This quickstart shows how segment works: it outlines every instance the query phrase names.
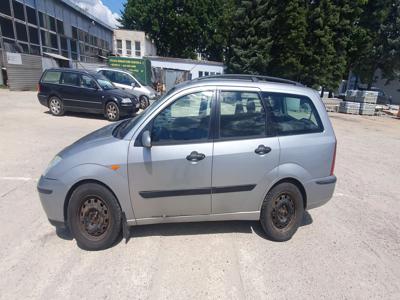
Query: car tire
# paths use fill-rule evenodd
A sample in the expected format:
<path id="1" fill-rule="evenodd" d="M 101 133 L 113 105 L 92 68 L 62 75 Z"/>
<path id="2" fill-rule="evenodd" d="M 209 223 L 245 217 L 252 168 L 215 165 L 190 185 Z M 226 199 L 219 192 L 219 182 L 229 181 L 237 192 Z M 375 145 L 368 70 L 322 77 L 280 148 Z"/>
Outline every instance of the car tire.
<path id="1" fill-rule="evenodd" d="M 107 188 L 99 184 L 93 183 L 87 183 L 80 186 L 74 190 L 69 200 L 67 213 L 68 215 L 68 225 L 73 237 L 75 238 L 79 247 L 85 250 L 102 250 L 111 247 L 117 240 L 121 233 L 121 224 L 122 216 L 121 209 L 114 194 Z"/>
<path id="2" fill-rule="evenodd" d="M 114 102 L 109 102 L 106 104 L 105 111 L 105 117 L 110 121 L 118 121 L 120 117 L 120 111 L 118 105 Z"/>
<path id="3" fill-rule="evenodd" d="M 149 100 L 147 96 L 146 96 L 143 95 L 139 97 L 139 105 L 140 109 L 146 109 L 149 105 Z"/>
<path id="4" fill-rule="evenodd" d="M 302 194 L 297 186 L 288 182 L 284 182 L 272 188 L 267 194 L 263 202 L 260 215 L 260 223 L 267 237 L 271 240 L 280 242 L 289 240 L 294 234 L 296 232 L 302 221 L 304 212 L 304 202 Z"/>
<path id="5" fill-rule="evenodd" d="M 55 116 L 62 116 L 64 113 L 64 108 L 62 100 L 56 96 L 51 96 L 48 101 L 48 106 L 51 113 Z"/>

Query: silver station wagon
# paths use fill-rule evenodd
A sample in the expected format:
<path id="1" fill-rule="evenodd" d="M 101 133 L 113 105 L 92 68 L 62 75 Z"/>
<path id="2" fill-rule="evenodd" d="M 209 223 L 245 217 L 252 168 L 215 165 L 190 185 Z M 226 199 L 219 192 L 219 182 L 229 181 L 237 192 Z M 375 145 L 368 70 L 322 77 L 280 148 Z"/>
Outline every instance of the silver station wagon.
<path id="1" fill-rule="evenodd" d="M 109 125 L 86 136 L 61 151 L 50 163 L 38 182 L 38 190 L 42 204 L 50 222 L 55 226 L 67 226 L 81 248 L 91 250 L 105 249 L 115 244 L 122 232 L 127 239 L 130 226 L 159 223 L 234 220 L 259 220 L 268 238 L 275 241 L 285 241 L 291 238 L 301 224 L 304 211 L 323 205 L 333 196 L 336 180 L 334 170 L 336 151 L 336 138 L 324 106 L 317 92 L 298 83 L 278 78 L 244 75 L 222 75 L 196 79 L 176 86 L 137 117 Z"/>

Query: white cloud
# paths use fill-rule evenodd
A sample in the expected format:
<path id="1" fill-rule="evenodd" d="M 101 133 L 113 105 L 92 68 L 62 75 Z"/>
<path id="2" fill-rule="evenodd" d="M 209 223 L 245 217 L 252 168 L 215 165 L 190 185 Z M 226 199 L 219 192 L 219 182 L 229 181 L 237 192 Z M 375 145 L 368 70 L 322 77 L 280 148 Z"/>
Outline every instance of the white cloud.
<path id="1" fill-rule="evenodd" d="M 120 25 L 120 23 L 116 20 L 120 17 L 117 13 L 113 13 L 108 7 L 103 4 L 101 0 L 72 0 L 73 2 L 86 11 L 98 19 L 109 25 L 114 28 Z"/>

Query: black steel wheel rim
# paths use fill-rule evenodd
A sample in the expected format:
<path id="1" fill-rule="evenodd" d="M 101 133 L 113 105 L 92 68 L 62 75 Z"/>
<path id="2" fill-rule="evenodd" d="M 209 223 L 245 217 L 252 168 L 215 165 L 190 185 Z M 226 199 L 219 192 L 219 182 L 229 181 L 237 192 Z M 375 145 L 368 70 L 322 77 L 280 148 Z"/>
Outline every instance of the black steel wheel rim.
<path id="1" fill-rule="evenodd" d="M 111 216 L 107 206 L 101 198 L 97 196 L 89 196 L 84 199 L 79 210 L 79 222 L 81 231 L 84 235 L 90 239 L 97 239 L 101 238 L 106 234 L 110 227 Z"/>
<path id="2" fill-rule="evenodd" d="M 273 201 L 271 215 L 272 221 L 275 227 L 279 229 L 284 229 L 290 226 L 294 222 L 295 218 L 295 205 L 293 200 L 291 196 L 287 193 L 283 193 L 276 197 Z"/>

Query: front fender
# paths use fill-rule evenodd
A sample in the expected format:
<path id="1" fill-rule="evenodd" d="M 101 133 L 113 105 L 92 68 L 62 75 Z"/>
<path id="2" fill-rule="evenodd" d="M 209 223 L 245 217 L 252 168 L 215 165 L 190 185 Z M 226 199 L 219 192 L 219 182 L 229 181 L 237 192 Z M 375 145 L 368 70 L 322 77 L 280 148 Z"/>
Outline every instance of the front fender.
<path id="1" fill-rule="evenodd" d="M 59 179 L 67 188 L 66 197 L 72 187 L 80 182 L 87 180 L 97 181 L 102 183 L 108 187 L 114 193 L 118 200 L 122 210 L 125 213 L 127 220 L 134 220 L 134 213 L 130 198 L 127 168 L 126 165 L 120 165 L 119 169 L 115 171 L 110 168 L 110 167 L 97 164 L 82 164 L 72 168 L 62 175 Z"/>

